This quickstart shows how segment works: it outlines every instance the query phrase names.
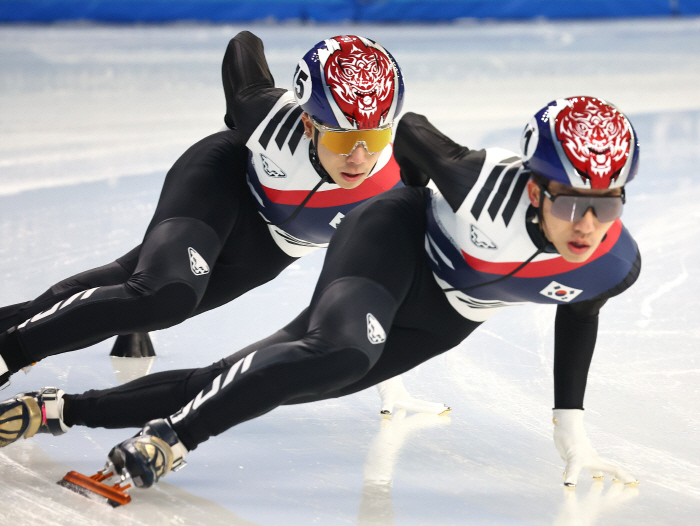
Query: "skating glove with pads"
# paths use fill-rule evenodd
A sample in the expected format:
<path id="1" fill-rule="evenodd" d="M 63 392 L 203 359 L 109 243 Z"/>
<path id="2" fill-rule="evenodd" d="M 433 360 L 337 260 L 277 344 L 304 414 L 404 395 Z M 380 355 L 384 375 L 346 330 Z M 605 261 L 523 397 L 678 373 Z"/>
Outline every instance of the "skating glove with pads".
<path id="1" fill-rule="evenodd" d="M 635 486 L 640 483 L 620 467 L 606 460 L 600 458 L 592 446 L 583 426 L 584 411 L 577 409 L 553 409 L 554 441 L 562 459 L 567 463 L 564 474 L 564 485 L 569 488 L 575 488 L 580 473 L 583 468 L 587 468 L 595 480 L 602 480 L 604 472 L 608 474 L 617 482 L 621 482 L 629 486 Z"/>

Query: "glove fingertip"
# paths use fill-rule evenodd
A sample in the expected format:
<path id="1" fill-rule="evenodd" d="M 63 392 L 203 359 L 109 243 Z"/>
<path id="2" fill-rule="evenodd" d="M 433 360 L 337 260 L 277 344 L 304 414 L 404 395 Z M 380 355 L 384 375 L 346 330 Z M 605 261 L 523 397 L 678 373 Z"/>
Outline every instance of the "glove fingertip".
<path id="1" fill-rule="evenodd" d="M 564 473 L 564 486 L 572 489 L 576 487 L 581 468 L 580 466 L 568 464 Z"/>
<path id="2" fill-rule="evenodd" d="M 591 475 L 594 480 L 599 482 L 604 480 L 604 474 L 601 470 L 597 469 L 590 469 L 590 471 Z"/>

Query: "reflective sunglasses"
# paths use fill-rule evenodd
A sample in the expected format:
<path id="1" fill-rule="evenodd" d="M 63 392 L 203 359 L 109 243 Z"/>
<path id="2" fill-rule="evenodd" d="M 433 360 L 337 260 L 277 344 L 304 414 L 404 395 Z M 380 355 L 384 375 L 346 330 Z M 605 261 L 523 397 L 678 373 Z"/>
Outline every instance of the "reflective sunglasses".
<path id="1" fill-rule="evenodd" d="M 622 215 L 623 206 L 626 201 L 624 187 L 622 190 L 622 194 L 618 196 L 595 196 L 573 195 L 561 194 L 553 195 L 544 187 L 540 185 L 540 189 L 544 194 L 552 203 L 550 212 L 555 218 L 570 222 L 576 222 L 582 219 L 590 208 L 598 220 L 603 223 L 614 221 Z"/>
<path id="2" fill-rule="evenodd" d="M 348 130 L 328 127 L 320 123 L 312 118 L 311 121 L 318 130 L 326 132 L 320 137 L 320 144 L 337 154 L 349 156 L 353 152 L 358 145 L 362 146 L 371 154 L 379 153 L 391 142 L 392 134 L 392 127 L 393 123 L 387 124 L 378 128 L 362 130 Z"/>

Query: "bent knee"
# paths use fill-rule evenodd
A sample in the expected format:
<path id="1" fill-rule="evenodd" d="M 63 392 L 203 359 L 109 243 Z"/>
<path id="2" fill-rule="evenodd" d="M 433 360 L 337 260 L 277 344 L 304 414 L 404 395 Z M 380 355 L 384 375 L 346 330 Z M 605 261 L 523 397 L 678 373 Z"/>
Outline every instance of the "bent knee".
<path id="1" fill-rule="evenodd" d="M 136 304 L 133 308 L 144 311 L 145 326 L 140 330 L 147 331 L 161 329 L 181 323 L 192 315 L 199 301 L 196 291 L 187 283 L 175 282 L 164 285 L 157 291 L 152 293 L 140 294 Z"/>
<path id="2" fill-rule="evenodd" d="M 338 348 L 326 350 L 323 354 L 316 354 L 298 365 L 305 370 L 299 377 L 306 377 L 309 386 L 315 386 L 312 391 L 314 395 L 323 397 L 326 393 L 341 389 L 356 382 L 368 374 L 372 367 L 373 363 L 364 350 L 351 347 Z"/>
<path id="3" fill-rule="evenodd" d="M 382 352 L 389 333 L 394 314 L 397 308 L 397 302 L 386 289 L 379 284 L 365 278 L 352 276 L 338 279 L 325 288 L 312 305 L 309 320 L 310 332 L 320 345 L 324 345 L 328 348 L 352 348 L 362 352 L 369 361 L 370 367 L 376 363 Z"/>

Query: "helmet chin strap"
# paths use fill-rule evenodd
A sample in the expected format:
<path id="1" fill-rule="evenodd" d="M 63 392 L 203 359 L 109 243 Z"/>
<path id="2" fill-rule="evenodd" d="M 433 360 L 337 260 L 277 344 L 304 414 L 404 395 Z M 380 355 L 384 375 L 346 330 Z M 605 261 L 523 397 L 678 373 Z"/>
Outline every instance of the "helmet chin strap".
<path id="1" fill-rule="evenodd" d="M 313 129 L 313 139 L 309 147 L 309 159 L 312 165 L 317 173 L 322 179 L 327 178 L 329 182 L 333 180 L 326 170 L 322 165 L 319 159 L 318 152 L 316 146 L 318 142 L 318 138 L 319 132 L 315 126 Z"/>
<path id="2" fill-rule="evenodd" d="M 539 201 L 537 209 L 537 218 L 539 225 L 540 229 L 544 234 L 544 219 L 543 214 L 544 194 L 542 186 L 538 185 L 539 189 Z"/>

